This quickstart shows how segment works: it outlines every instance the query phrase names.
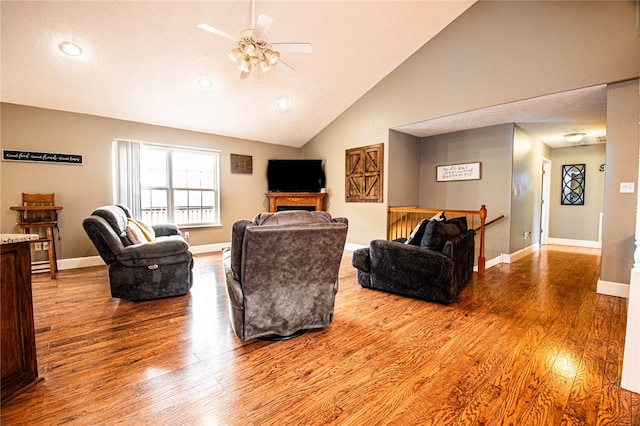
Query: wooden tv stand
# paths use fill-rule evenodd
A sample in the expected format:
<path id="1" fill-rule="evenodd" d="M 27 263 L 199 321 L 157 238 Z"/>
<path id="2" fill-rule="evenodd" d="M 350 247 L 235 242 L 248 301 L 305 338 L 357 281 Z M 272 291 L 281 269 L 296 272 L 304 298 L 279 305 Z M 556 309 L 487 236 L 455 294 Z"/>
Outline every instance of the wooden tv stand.
<path id="1" fill-rule="evenodd" d="M 281 210 L 292 209 L 299 207 L 308 209 L 312 207 L 316 210 L 320 211 L 324 210 L 324 199 L 327 193 L 321 192 L 268 192 L 266 194 L 269 199 L 269 212 L 277 212 L 279 206 Z"/>

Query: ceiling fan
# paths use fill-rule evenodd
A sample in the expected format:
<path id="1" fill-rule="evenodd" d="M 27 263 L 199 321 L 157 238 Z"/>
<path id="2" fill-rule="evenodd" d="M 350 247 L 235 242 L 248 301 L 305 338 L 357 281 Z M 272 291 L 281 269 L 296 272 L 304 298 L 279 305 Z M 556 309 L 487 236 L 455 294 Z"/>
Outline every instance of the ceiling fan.
<path id="1" fill-rule="evenodd" d="M 240 32 L 238 39 L 223 31 L 206 24 L 198 24 L 199 28 L 237 43 L 237 46 L 226 53 L 231 61 L 238 64 L 238 68 L 241 72 L 240 76 L 241 80 L 247 78 L 253 67 L 257 68 L 258 72 L 266 72 L 275 66 L 288 71 L 295 71 L 292 67 L 281 60 L 279 52 L 312 53 L 312 47 L 310 43 L 269 43 L 267 33 L 273 22 L 272 18 L 264 14 L 259 14 L 256 21 L 255 16 L 255 2 L 251 0 L 251 27 Z"/>

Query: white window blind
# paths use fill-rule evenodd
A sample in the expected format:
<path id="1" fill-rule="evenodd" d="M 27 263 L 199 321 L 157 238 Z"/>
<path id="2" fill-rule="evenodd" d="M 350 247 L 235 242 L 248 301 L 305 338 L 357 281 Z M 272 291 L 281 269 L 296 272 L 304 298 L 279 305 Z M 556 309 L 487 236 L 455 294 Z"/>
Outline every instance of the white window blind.
<path id="1" fill-rule="evenodd" d="M 219 152 L 215 151 L 160 145 L 123 140 L 114 140 L 114 184 L 115 192 L 114 196 L 116 203 L 127 205 L 131 210 L 134 217 L 151 224 L 171 222 L 180 225 L 220 225 L 219 186 Z"/>

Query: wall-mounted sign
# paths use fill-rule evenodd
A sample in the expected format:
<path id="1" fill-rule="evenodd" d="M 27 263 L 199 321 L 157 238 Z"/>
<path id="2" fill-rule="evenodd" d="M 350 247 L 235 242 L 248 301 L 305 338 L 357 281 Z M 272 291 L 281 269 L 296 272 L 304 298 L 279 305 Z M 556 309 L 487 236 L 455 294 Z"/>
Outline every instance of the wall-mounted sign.
<path id="1" fill-rule="evenodd" d="M 83 156 L 79 154 L 47 153 L 43 152 L 2 149 L 2 160 L 5 161 L 29 162 L 66 164 L 83 165 Z"/>
<path id="2" fill-rule="evenodd" d="M 437 181 L 448 181 L 471 180 L 479 180 L 481 177 L 481 162 L 476 162 L 474 163 L 457 164 L 449 165 L 437 166 Z"/>

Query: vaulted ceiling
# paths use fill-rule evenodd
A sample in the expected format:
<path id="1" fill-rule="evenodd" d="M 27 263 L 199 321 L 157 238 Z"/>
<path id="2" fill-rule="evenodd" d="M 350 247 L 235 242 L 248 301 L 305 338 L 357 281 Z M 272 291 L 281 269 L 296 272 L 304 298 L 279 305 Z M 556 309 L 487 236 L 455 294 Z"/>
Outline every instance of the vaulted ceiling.
<path id="1" fill-rule="evenodd" d="M 198 24 L 205 23 L 235 36 L 252 24 L 250 0 L 223 1 L 2 1 L 2 101 L 135 121 L 299 147 L 308 141 L 389 73 L 469 7 L 474 1 L 256 1 L 254 10 L 274 19 L 268 34 L 270 42 L 310 42 L 314 51 L 310 54 L 282 52 L 281 58 L 296 71 L 290 74 L 278 68 L 259 75 L 254 71 L 247 79 L 239 80 L 240 73 L 225 53 L 235 46 L 234 42 L 199 29 Z M 82 47 L 83 55 L 76 57 L 64 56 L 57 47 L 67 39 Z M 292 107 L 284 112 L 274 106 L 280 98 L 290 99 Z M 201 88 L 197 81 L 205 77 L 211 80 L 212 87 Z"/>
<path id="2" fill-rule="evenodd" d="M 5 1 L 1 2 L 1 101 L 127 120 L 298 147 L 306 143 L 393 70 L 473 4 L 475 0 L 443 1 L 313 1 L 306 0 L 256 1 L 253 16 L 250 0 L 199 1 Z M 246 80 L 227 57 L 227 51 L 235 46 L 234 42 L 198 28 L 197 24 L 206 23 L 234 36 L 251 26 L 252 17 L 263 12 L 274 20 L 267 34 L 271 42 L 310 42 L 314 51 L 310 54 L 282 52 L 281 57 L 295 72 L 278 68 L 259 74 L 254 70 Z M 555 99 L 557 110 L 532 100 L 514 109 L 514 105 L 467 113 L 479 123 L 497 124 L 495 120 L 523 122 L 525 130 L 545 135 L 545 122 L 539 115 L 561 110 L 567 123 L 594 119 L 601 128 L 605 119 L 600 88 Z M 415 123 L 399 130 L 422 136 L 459 130 L 462 122 L 469 127 L 469 115 L 460 115 L 423 123 Z M 82 56 L 72 57 L 62 54 L 58 46 L 65 41 L 72 41 L 82 48 Z M 289 110 L 279 110 L 275 104 L 281 99 L 289 99 Z M 583 105 L 576 119 L 567 103 Z M 211 87 L 202 87 L 197 83 L 205 77 L 211 81 Z"/>

